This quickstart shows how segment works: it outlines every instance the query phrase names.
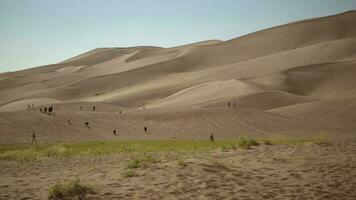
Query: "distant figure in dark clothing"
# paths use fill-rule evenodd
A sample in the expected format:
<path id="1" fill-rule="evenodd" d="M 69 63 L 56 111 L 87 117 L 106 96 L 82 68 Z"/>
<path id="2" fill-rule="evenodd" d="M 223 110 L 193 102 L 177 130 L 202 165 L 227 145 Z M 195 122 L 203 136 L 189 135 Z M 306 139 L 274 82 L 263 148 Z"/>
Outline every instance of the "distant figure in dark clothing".
<path id="1" fill-rule="evenodd" d="M 89 127 L 89 122 L 85 122 L 85 126 Z"/>
<path id="2" fill-rule="evenodd" d="M 71 125 L 72 125 L 71 121 L 72 120 L 68 119 L 68 124 Z"/>
<path id="3" fill-rule="evenodd" d="M 144 128 L 145 133 L 147 133 L 147 129 L 148 130 L 146 126 Z"/>
<path id="4" fill-rule="evenodd" d="M 113 133 L 113 135 L 116 136 L 117 134 L 116 135 L 116 130 L 114 128 Z"/>
<path id="5" fill-rule="evenodd" d="M 47 107 L 44 107 L 44 113 L 47 113 Z"/>
<path id="6" fill-rule="evenodd" d="M 228 107 L 230 107 L 230 100 L 228 103 Z"/>
<path id="7" fill-rule="evenodd" d="M 80 106 L 80 111 L 82 111 L 82 106 Z"/>
<path id="8" fill-rule="evenodd" d="M 97 110 L 96 109 L 95 105 L 94 107 L 93 105 L 93 111 Z"/>
<path id="9" fill-rule="evenodd" d="M 36 137 L 35 133 L 33 132 L 32 138 L 32 142 L 33 144 L 37 144 L 38 143 Z"/>
<path id="10" fill-rule="evenodd" d="M 210 136 L 210 141 L 214 141 L 214 134 L 213 132 Z"/>
<path id="11" fill-rule="evenodd" d="M 53 106 L 51 105 L 48 110 L 48 111 L 50 114 L 53 110 Z"/>

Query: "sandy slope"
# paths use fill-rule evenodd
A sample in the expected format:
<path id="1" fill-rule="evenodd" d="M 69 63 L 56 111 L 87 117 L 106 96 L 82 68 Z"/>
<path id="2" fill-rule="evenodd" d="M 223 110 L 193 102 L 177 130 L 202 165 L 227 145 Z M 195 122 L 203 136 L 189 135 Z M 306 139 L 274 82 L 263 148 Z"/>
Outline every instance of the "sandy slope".
<path id="1" fill-rule="evenodd" d="M 42 141 L 66 141 L 128 139 L 204 139 L 213 131 L 221 138 L 232 138 L 242 134 L 310 134 L 323 132 L 352 134 L 356 117 L 355 103 L 356 93 L 356 11 L 331 16 L 297 22 L 261 31 L 227 41 L 213 40 L 170 48 L 149 47 L 145 46 L 124 48 L 99 48 L 59 63 L 20 71 L 0 74 L 0 143 L 19 143 L 28 142 L 33 130 L 37 132 Z M 27 104 L 44 105 L 55 104 L 55 115 L 48 115 L 34 111 L 26 112 Z M 111 131 L 120 128 L 121 137 L 113 137 Z M 141 131 L 145 125 L 149 126 L 151 134 L 145 134 Z M 86 120 L 92 125 L 92 130 L 82 126 Z M 89 111 L 94 104 L 97 108 L 96 112 Z M 86 111 L 79 111 L 79 106 L 85 107 Z M 72 121 L 73 125 L 68 125 L 67 119 Z M 230 100 L 232 108 L 226 107 Z"/>

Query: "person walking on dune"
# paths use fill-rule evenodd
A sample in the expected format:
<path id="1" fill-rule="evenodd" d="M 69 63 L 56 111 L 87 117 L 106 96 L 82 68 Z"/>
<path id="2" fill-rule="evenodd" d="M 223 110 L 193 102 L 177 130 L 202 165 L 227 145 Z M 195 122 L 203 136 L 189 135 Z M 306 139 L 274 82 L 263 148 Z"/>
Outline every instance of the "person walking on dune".
<path id="1" fill-rule="evenodd" d="M 146 125 L 144 128 L 145 133 L 147 133 L 148 129 Z"/>
<path id="2" fill-rule="evenodd" d="M 93 105 L 93 111 L 97 110 L 96 109 L 95 105 L 94 107 Z"/>
<path id="3" fill-rule="evenodd" d="M 214 134 L 213 132 L 210 136 L 210 141 L 214 141 L 215 140 L 214 135 Z"/>
<path id="4" fill-rule="evenodd" d="M 114 128 L 113 133 L 113 135 L 116 136 L 117 134 L 116 135 L 116 130 Z"/>
<path id="5" fill-rule="evenodd" d="M 53 109 L 53 108 L 52 104 L 48 109 L 48 112 L 51 113 L 52 113 Z"/>
<path id="6" fill-rule="evenodd" d="M 33 131 L 32 138 L 32 144 L 37 144 L 38 142 L 36 138 L 36 136 L 34 132 Z"/>
<path id="7" fill-rule="evenodd" d="M 86 127 L 90 129 L 89 122 L 86 122 L 84 123 Z"/>

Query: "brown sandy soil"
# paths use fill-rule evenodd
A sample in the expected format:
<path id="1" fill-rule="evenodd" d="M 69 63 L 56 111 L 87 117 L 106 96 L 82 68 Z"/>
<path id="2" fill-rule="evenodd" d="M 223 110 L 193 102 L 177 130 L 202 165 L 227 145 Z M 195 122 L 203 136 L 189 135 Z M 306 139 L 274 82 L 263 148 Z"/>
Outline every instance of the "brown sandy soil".
<path id="1" fill-rule="evenodd" d="M 0 163 L 0 199 L 46 199 L 49 187 L 56 183 L 71 180 L 78 175 L 82 183 L 93 187 L 96 191 L 96 195 L 89 195 L 87 199 L 351 199 L 356 199 L 356 140 L 339 140 L 325 145 L 309 144 L 260 146 L 247 150 L 240 149 L 223 152 L 217 150 L 209 153 L 177 154 L 153 155 L 157 162 L 132 170 L 136 175 L 132 177 L 125 177 L 126 166 L 135 156 L 129 155 L 53 159 L 46 159 L 35 162 L 20 163 L 8 161 Z"/>

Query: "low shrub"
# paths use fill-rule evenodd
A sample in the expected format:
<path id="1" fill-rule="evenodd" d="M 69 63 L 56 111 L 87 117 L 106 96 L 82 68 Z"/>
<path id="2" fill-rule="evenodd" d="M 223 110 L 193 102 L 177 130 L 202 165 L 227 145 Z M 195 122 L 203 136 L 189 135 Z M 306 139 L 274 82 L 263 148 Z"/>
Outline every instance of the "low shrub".
<path id="1" fill-rule="evenodd" d="M 48 198 L 50 200 L 62 200 L 62 199 L 78 197 L 80 200 L 84 199 L 87 194 L 93 194 L 95 193 L 93 189 L 87 186 L 82 185 L 79 179 L 77 178 L 73 180 L 66 184 L 57 183 L 49 189 L 49 193 Z"/>

